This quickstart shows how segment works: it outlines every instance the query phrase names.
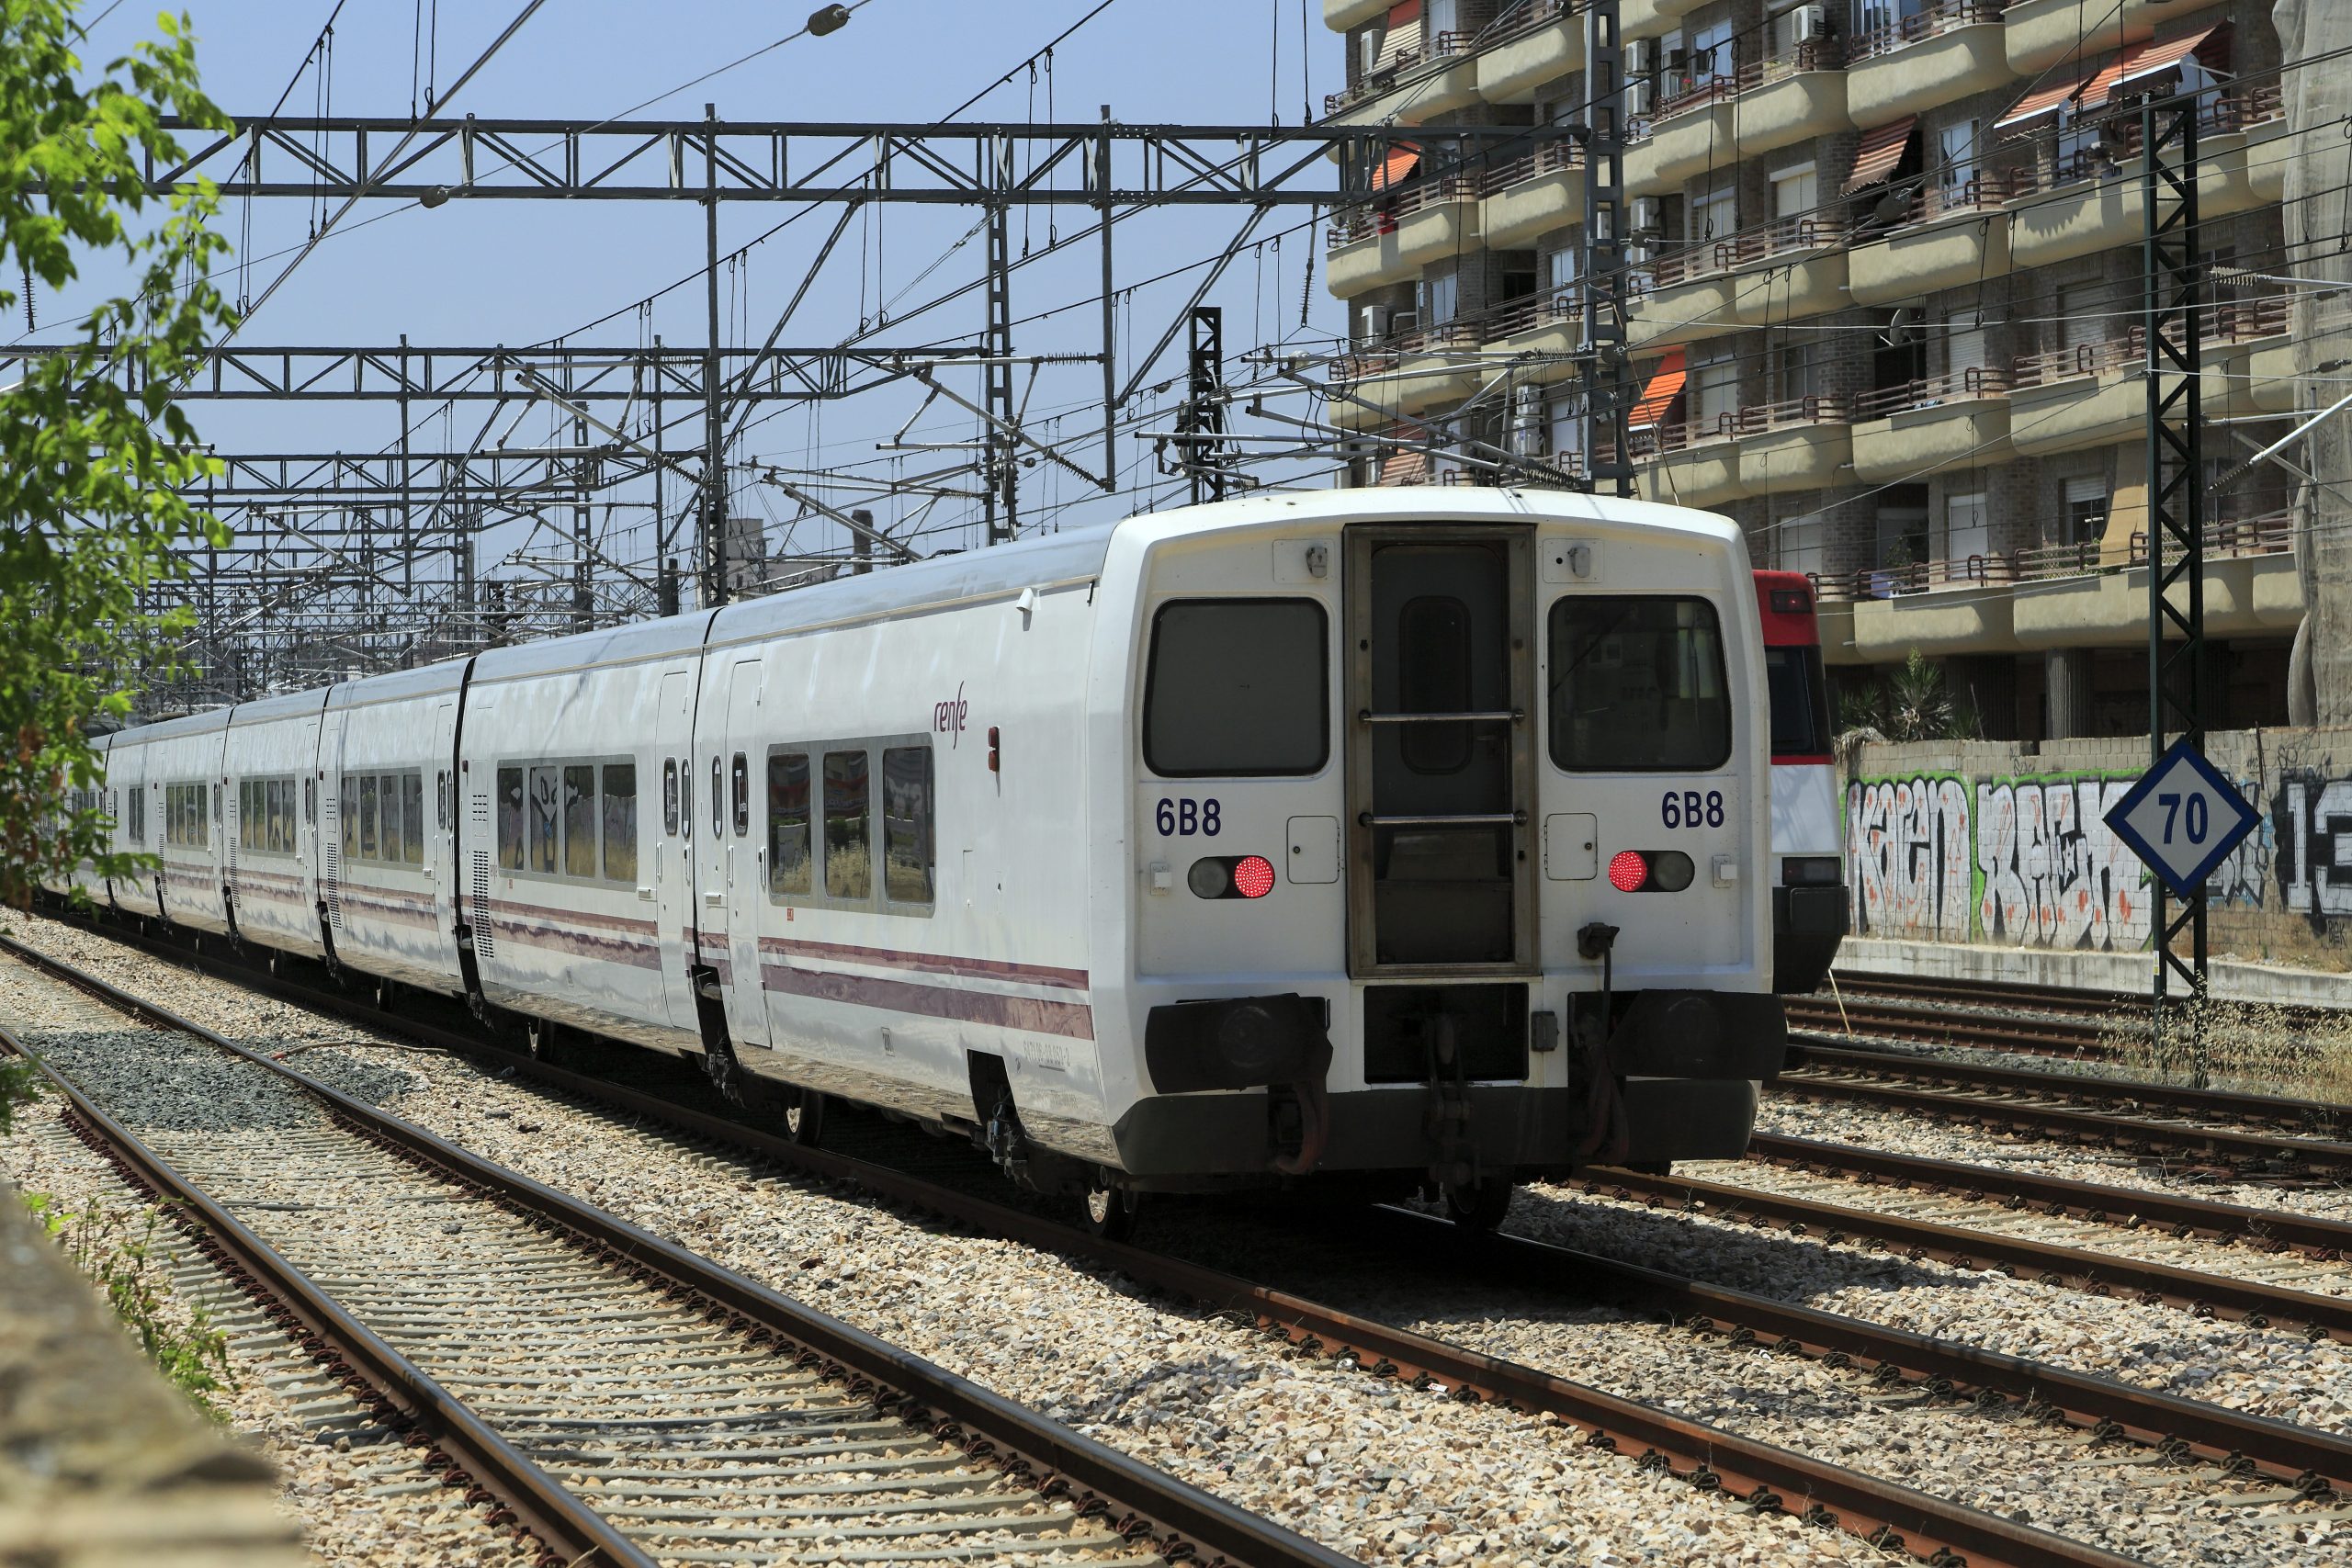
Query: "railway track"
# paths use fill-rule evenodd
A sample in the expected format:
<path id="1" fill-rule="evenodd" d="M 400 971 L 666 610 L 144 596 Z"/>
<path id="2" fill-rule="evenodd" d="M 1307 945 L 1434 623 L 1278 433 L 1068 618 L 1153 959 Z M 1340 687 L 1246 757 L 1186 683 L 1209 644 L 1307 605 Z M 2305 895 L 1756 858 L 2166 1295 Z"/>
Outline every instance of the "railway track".
<path id="1" fill-rule="evenodd" d="M 662 1121 L 693 1136 L 817 1176 L 854 1180 L 879 1196 L 1035 1245 L 1112 1263 L 1140 1280 L 1249 1319 L 1315 1355 L 1347 1358 L 1374 1375 L 1437 1382 L 1464 1396 L 1551 1412 L 1585 1427 L 1593 1439 L 1710 1486 L 1927 1554 L 1939 1551 L 1977 1562 L 2106 1561 L 2103 1552 L 1923 1496 L 1535 1372 L 1174 1258 L 1088 1239 L 1055 1223 L 896 1170 L 801 1147 L 729 1120 L 527 1061 L 517 1069 L 553 1087 Z M 1413 1236 L 1407 1251 L 1427 1250 L 1497 1279 L 1589 1290 L 1595 1279 L 1691 1327 L 1857 1368 L 1883 1383 L 2073 1425 L 2098 1438 L 2127 1438 L 2155 1445 L 2164 1455 L 2208 1460 L 2228 1475 L 2257 1474 L 2285 1484 L 2281 1496 L 2320 1496 L 2352 1483 L 2352 1450 L 2334 1437 L 2012 1359 L 1955 1348 L 1918 1336 L 1526 1241 L 1501 1241 L 1465 1254 L 1451 1229 L 1397 1213 L 1379 1220 Z M 392 1019 L 399 1032 L 458 1043 L 431 1027 Z M 1394 1231 L 1379 1245 L 1396 1255 Z"/>
<path id="2" fill-rule="evenodd" d="M 1928 1046 L 2000 1051 L 2091 1061 L 2110 1061 L 2117 1055 L 2100 1023 L 2078 1022 L 2067 1018 L 2033 1018 L 1956 1008 L 1948 1004 L 1886 999 L 1876 995 L 1845 994 L 1842 999 L 1816 993 L 1782 998 L 1792 1032 L 1826 1042 L 1857 1035 Z"/>
<path id="3" fill-rule="evenodd" d="M 2230 1168 L 2235 1174 L 2270 1179 L 2291 1179 L 2352 1172 L 2352 1108 L 2318 1102 L 2026 1070 L 1885 1051 L 1792 1043 L 1786 1070 L 1769 1086 L 1777 1094 L 1872 1105 L 1933 1117 L 2003 1124 L 2042 1136 Z"/>
<path id="4" fill-rule="evenodd" d="M 781 1551 L 815 1561 L 1149 1564 L 1192 1560 L 1284 1568 L 1340 1568 L 1347 1560 L 639 1229 L 489 1162 L 157 1008 L 51 962 L 43 968 L 119 1010 L 232 1055 L 254 1075 L 257 1128 L 130 1127 L 49 1063 L 76 1132 L 141 1189 L 179 1207 L 197 1242 L 267 1303 L 386 1425 L 409 1429 L 470 1498 L 485 1494 L 556 1562 L 766 1562 Z"/>

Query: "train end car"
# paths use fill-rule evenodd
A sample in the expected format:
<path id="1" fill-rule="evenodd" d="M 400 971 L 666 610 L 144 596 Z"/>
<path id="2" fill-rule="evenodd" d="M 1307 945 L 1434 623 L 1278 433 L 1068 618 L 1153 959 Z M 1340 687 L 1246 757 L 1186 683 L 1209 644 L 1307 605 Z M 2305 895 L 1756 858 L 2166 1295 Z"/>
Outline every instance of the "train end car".
<path id="1" fill-rule="evenodd" d="M 1771 986 L 1770 785 L 1764 647 L 1744 539 L 1724 518 L 1642 502 L 1470 489 L 1275 496 L 1131 520 L 1117 530 L 1104 570 L 1090 711 L 1095 971 L 1091 1009 L 1106 1096 L 1100 1155 L 1134 1188 L 1340 1173 L 1442 1187 L 1464 1218 L 1496 1214 L 1511 1181 L 1589 1163 L 1737 1156 L 1752 1130 L 1756 1083 L 1780 1069 L 1786 1028 Z"/>
<path id="2" fill-rule="evenodd" d="M 1849 911 L 1832 730 L 1820 645 L 1815 584 L 1801 571 L 1758 570 L 1754 575 L 1770 691 L 1773 965 L 1775 988 L 1784 994 L 1808 994 L 1826 980 L 1847 931 Z"/>

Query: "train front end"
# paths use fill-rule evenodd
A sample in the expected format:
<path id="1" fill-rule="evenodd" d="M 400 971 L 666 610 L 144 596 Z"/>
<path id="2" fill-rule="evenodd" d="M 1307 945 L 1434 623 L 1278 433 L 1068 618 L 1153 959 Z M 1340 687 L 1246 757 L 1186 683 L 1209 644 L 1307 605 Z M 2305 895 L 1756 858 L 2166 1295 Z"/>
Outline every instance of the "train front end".
<path id="1" fill-rule="evenodd" d="M 1810 993 L 1825 981 L 1847 931 L 1849 905 L 1843 873 L 1842 828 L 1814 584 L 1805 574 L 1792 571 L 1757 571 L 1755 580 L 1770 694 L 1773 967 L 1776 989 L 1786 995 Z"/>
<path id="2" fill-rule="evenodd" d="M 1768 704 L 1757 603 L 1741 536 L 1721 517 L 1639 502 L 1469 490 L 1277 497 L 1129 522 L 1113 556 L 1133 558 L 1133 644 L 1120 690 L 1097 689 L 1094 713 L 1124 716 L 1126 951 L 1124 1052 L 1102 1041 L 1119 1167 L 1137 1188 L 1200 1186 L 1317 1174 L 1443 1187 L 1462 1209 L 1493 1208 L 1510 1182 L 1589 1164 L 1738 1156 L 1754 1122 L 1755 1082 L 1779 1070 L 1786 1030 L 1771 984 Z"/>

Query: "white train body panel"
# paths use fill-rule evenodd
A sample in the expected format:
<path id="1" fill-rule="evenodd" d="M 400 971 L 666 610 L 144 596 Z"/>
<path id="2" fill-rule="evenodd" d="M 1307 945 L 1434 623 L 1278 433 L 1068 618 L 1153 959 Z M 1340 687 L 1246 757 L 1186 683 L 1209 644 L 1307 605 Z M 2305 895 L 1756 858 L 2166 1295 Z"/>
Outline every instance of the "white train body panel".
<path id="1" fill-rule="evenodd" d="M 323 776 L 318 766 L 324 692 L 311 692 L 241 705 L 232 711 L 223 770 L 229 780 L 224 809 L 236 853 L 231 878 L 236 930 L 243 940 L 313 958 L 324 956 L 319 909 L 322 901 L 317 801 Z"/>
<path id="2" fill-rule="evenodd" d="M 1837 856 L 1842 853 L 1842 829 L 1834 763 L 1775 763 L 1771 769 L 1770 846 L 1774 856 Z"/>
<path id="3" fill-rule="evenodd" d="M 149 839 L 162 862 L 159 876 L 163 913 L 172 922 L 200 931 L 226 934 L 230 928 L 225 889 L 231 860 L 223 840 L 227 825 L 223 767 L 229 711 L 224 709 L 170 721 L 146 732 L 144 746 Z"/>
<path id="4" fill-rule="evenodd" d="M 449 799 L 464 666 L 452 662 L 340 685 L 331 691 L 323 711 L 319 768 L 321 860 L 334 958 L 356 970 L 454 995 L 464 991 L 453 932 L 457 922 L 453 818 Z"/>
<path id="5" fill-rule="evenodd" d="M 701 1049 L 684 942 L 692 913 L 691 869 L 679 834 L 663 832 L 664 772 L 688 758 L 704 615 L 495 651 L 479 657 L 468 685 L 459 774 L 466 808 L 460 843 L 475 965 L 488 1000 L 646 1044 Z M 626 777 L 633 787 L 626 796 L 612 792 Z"/>
<path id="6" fill-rule="evenodd" d="M 130 731 L 113 748 L 124 781 L 297 777 L 306 733 L 315 738 L 316 821 L 235 866 L 248 942 L 316 953 L 295 907 L 262 919 L 261 861 L 316 877 L 342 965 L 655 1047 L 730 1051 L 750 1072 L 989 1134 L 1010 1165 L 1111 1170 L 1139 1185 L 1210 1185 L 1324 1169 L 1423 1173 L 1452 1182 L 1585 1160 L 1736 1155 L 1784 1032 L 1770 981 L 1772 810 L 1759 618 L 1741 535 L 1721 517 L 1634 502 L 1453 489 L 1273 495 L 891 569 L 692 616 L 552 640 L 258 705 L 244 718 Z M 174 919 L 204 920 L 203 863 L 181 852 L 167 881 Z"/>

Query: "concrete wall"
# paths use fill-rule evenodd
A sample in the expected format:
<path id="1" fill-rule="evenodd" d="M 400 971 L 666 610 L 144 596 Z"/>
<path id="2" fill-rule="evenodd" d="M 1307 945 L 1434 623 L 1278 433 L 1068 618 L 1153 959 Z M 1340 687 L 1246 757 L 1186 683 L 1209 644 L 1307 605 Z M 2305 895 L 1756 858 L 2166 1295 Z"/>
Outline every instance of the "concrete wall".
<path id="1" fill-rule="evenodd" d="M 2105 813 L 2147 766 L 2145 739 L 2025 742 L 1965 742 L 1863 746 L 1843 784 L 1852 931 L 1858 938 L 1986 944 L 2060 952 L 2132 953 L 2149 948 L 2154 886 L 2145 867 L 2105 826 Z M 2261 821 L 2209 883 L 2211 949 L 2215 955 L 2352 972 L 2352 728 L 2219 731 L 2209 738 L 2208 755 L 2259 809 Z"/>

